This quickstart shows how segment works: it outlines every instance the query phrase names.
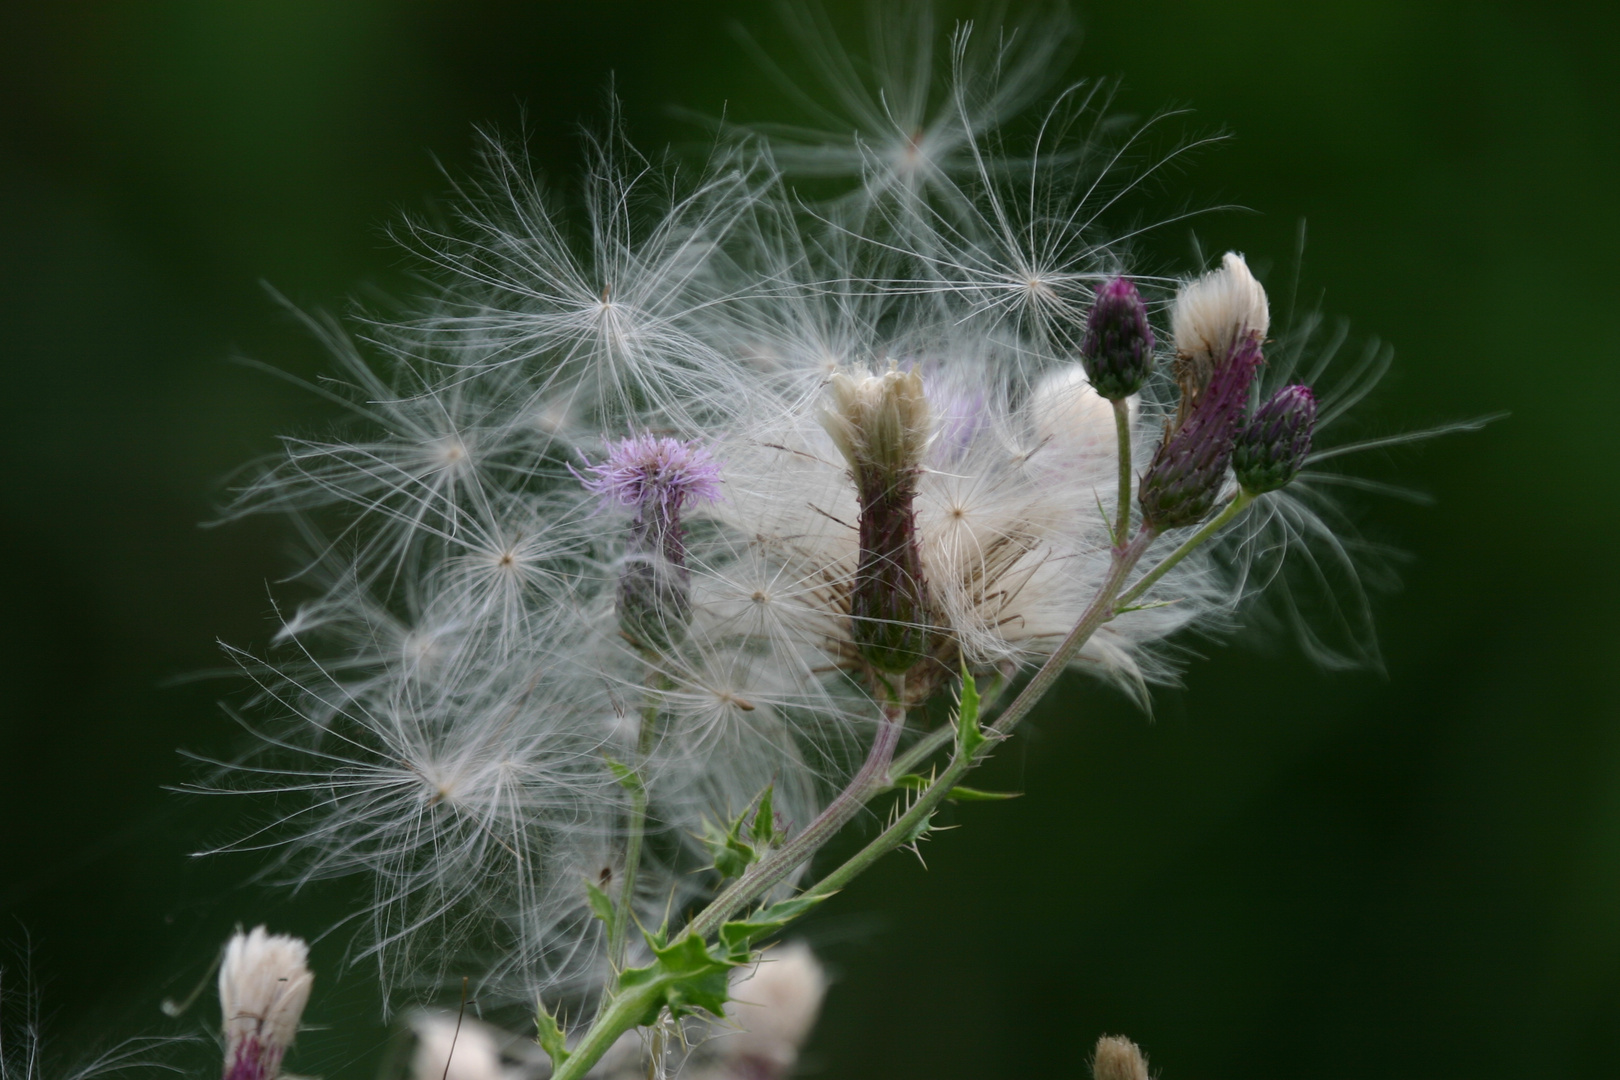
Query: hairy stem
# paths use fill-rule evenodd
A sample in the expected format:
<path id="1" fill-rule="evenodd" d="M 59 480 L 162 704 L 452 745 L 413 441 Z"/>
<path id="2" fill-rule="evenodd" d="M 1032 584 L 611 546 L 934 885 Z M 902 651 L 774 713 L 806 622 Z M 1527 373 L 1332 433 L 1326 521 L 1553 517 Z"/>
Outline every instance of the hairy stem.
<path id="1" fill-rule="evenodd" d="M 904 675 L 893 676 L 891 700 L 883 706 L 877 733 L 865 762 L 847 786 L 803 829 L 781 847 L 751 866 L 688 924 L 687 932 L 706 938 L 743 907 L 790 876 L 796 870 L 863 808 L 868 799 L 890 784 L 890 764 L 905 722 Z"/>
<path id="2" fill-rule="evenodd" d="M 993 747 L 1007 736 L 1042 697 L 1096 630 L 1114 616 L 1117 593 L 1156 535 L 1145 527 L 1130 543 L 1114 549 L 1109 575 L 1078 622 L 1017 696 L 986 730 L 989 739 L 974 754 L 964 756 L 959 749 L 943 772 L 916 799 L 897 820 L 842 865 L 807 890 L 807 895 L 823 895 L 839 890 L 883 856 L 901 846 L 916 833 L 950 793 L 960 779 L 985 759 Z"/>
<path id="3" fill-rule="evenodd" d="M 551 1080 L 577 1080 L 589 1071 L 624 1033 L 637 1026 L 638 1021 L 651 1007 L 663 1000 L 666 984 L 654 980 L 629 989 L 612 998 L 552 1076 Z"/>
<path id="4" fill-rule="evenodd" d="M 1240 489 L 1239 494 L 1221 511 L 1129 589 L 1120 596 L 1116 604 L 1116 610 L 1123 608 L 1141 596 L 1184 558 L 1247 508 L 1256 497 Z"/>
<path id="5" fill-rule="evenodd" d="M 968 755 L 959 747 L 946 768 L 891 825 L 838 868 L 806 890 L 804 895 L 823 896 L 837 891 L 885 855 L 921 834 L 933 812 L 947 799 L 959 780 L 985 759 L 993 747 L 1006 738 L 1039 701 L 1094 632 L 1117 614 L 1121 587 L 1158 534 L 1144 526 L 1130 542 L 1114 547 L 1108 575 L 1077 623 L 1013 701 L 984 732 L 988 740 Z M 683 934 L 707 939 L 742 908 L 784 880 L 857 813 L 870 797 L 893 786 L 890 777 L 895 747 L 905 722 L 903 675 L 898 677 L 880 718 L 879 729 L 865 763 L 847 787 L 798 835 L 749 869 L 689 923 Z M 657 999 L 642 985 L 611 1001 L 552 1079 L 578 1080 Z M 950 727 L 923 740 L 900 759 L 908 768 L 920 763 L 949 737 Z M 1213 522 L 1182 547 L 1188 550 L 1214 533 L 1220 524 Z M 1236 516 L 1230 507 L 1221 517 Z"/>
<path id="6" fill-rule="evenodd" d="M 904 752 L 896 755 L 890 767 L 891 778 L 898 778 L 912 773 L 939 750 L 951 741 L 955 733 L 951 724 L 945 724 L 926 734 Z M 981 711 L 988 711 L 995 703 L 1007 684 L 1006 676 L 998 673 L 990 685 L 980 689 Z M 893 783 L 874 793 L 874 797 L 893 789 Z"/>
<path id="7" fill-rule="evenodd" d="M 657 698 L 654 692 L 657 676 L 649 676 L 647 698 L 642 710 L 638 739 L 637 760 L 630 789 L 631 806 L 626 829 L 626 842 L 620 894 L 613 923 L 609 931 L 608 955 L 614 970 L 622 970 L 626 962 L 629 930 L 634 920 L 633 902 L 640 859 L 644 843 L 648 800 L 644 768 L 651 749 L 659 713 Z"/>
<path id="8" fill-rule="evenodd" d="M 1118 483 L 1117 511 L 1114 529 L 1114 540 L 1117 545 L 1122 545 L 1129 534 L 1131 515 L 1131 495 L 1132 487 L 1131 462 L 1132 452 L 1130 422 L 1128 403 L 1126 399 L 1111 400 L 1115 419 L 1117 439 Z"/>

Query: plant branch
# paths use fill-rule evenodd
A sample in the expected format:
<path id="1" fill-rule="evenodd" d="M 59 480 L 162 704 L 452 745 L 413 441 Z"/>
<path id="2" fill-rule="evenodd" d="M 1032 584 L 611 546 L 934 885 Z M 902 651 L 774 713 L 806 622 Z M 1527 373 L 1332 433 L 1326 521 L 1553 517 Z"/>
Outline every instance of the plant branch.
<path id="1" fill-rule="evenodd" d="M 1122 545 L 1129 534 L 1132 484 L 1131 466 L 1132 448 L 1128 401 L 1124 399 L 1111 400 L 1116 425 L 1118 469 L 1118 486 L 1117 511 L 1113 532 L 1115 545 Z"/>
<path id="2" fill-rule="evenodd" d="M 863 808 L 868 799 L 890 784 L 890 764 L 905 722 L 904 675 L 894 677 L 891 700 L 884 705 L 874 740 L 866 761 L 847 786 L 808 825 L 779 848 L 752 865 L 689 923 L 686 933 L 706 938 L 747 904 L 787 878 Z"/>
<path id="3" fill-rule="evenodd" d="M 1184 558 L 1247 508 L 1256 497 L 1241 489 L 1238 494 L 1222 510 L 1122 595 L 1118 598 L 1116 610 L 1124 607 L 1141 596 Z"/>

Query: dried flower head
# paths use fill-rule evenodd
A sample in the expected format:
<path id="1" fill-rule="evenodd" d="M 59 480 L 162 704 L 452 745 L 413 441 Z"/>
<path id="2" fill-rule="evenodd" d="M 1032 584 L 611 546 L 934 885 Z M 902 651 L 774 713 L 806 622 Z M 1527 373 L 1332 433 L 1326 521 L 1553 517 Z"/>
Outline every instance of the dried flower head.
<path id="1" fill-rule="evenodd" d="M 1129 1039 L 1122 1036 L 1104 1036 L 1099 1037 L 1092 1059 L 1092 1072 L 1094 1080 L 1148 1080 L 1148 1068 L 1146 1059 L 1137 1045 Z"/>
<path id="2" fill-rule="evenodd" d="M 1185 418 L 1166 435 L 1141 482 L 1140 500 L 1145 523 L 1159 531 L 1193 525 L 1207 517 L 1225 485 L 1235 438 L 1247 407 L 1250 388 L 1262 358 L 1258 338 L 1242 339 L 1231 355 L 1215 369 L 1206 389 Z"/>
<path id="3" fill-rule="evenodd" d="M 280 1075 L 284 1053 L 293 1043 L 314 979 L 306 964 L 307 944 L 296 937 L 269 934 L 262 925 L 247 933 L 238 932 L 229 940 L 220 969 L 218 983 L 226 1044 L 224 1080 L 273 1080 Z"/>
<path id="4" fill-rule="evenodd" d="M 1176 377 L 1183 395 L 1178 417 L 1183 418 L 1197 403 L 1214 372 L 1245 340 L 1263 341 L 1271 324 L 1266 292 L 1253 275 L 1241 253 L 1226 252 L 1221 266 L 1183 285 L 1176 296 L 1172 312 L 1172 329 L 1176 355 Z"/>

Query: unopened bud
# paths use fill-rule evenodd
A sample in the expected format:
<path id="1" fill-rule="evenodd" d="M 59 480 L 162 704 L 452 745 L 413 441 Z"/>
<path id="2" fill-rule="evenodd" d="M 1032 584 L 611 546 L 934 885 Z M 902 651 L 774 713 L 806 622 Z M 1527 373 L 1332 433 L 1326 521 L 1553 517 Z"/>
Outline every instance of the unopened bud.
<path id="1" fill-rule="evenodd" d="M 689 575 L 681 516 L 689 502 L 718 500 L 720 492 L 720 467 L 701 444 L 647 435 L 622 440 L 613 446 L 606 461 L 589 467 L 581 481 L 588 490 L 601 496 L 605 504 L 626 507 L 634 511 L 628 552 L 619 572 L 617 607 L 621 631 L 639 648 L 661 650 L 681 641 L 691 616 Z"/>
<path id="2" fill-rule="evenodd" d="M 1216 369 L 1246 340 L 1262 341 L 1269 327 L 1269 308 L 1265 290 L 1249 270 L 1242 254 L 1227 252 L 1219 268 L 1181 286 L 1172 311 L 1172 329 L 1176 353 L 1175 374 L 1183 396 L 1177 422 L 1185 419 L 1203 394 Z"/>
<path id="3" fill-rule="evenodd" d="M 1099 395 L 1110 400 L 1122 400 L 1138 392 L 1152 370 L 1155 339 L 1148 321 L 1145 305 L 1133 283 L 1125 277 L 1118 277 L 1099 290 L 1087 319 L 1086 332 L 1081 344 L 1081 355 L 1088 380 Z"/>
<path id="4" fill-rule="evenodd" d="M 1233 443 L 1247 406 L 1249 388 L 1263 356 L 1257 339 L 1251 338 L 1241 342 L 1233 355 L 1217 368 L 1197 404 L 1179 426 L 1173 428 L 1158 449 L 1141 484 L 1139 499 L 1146 524 L 1158 532 L 1195 524 L 1208 515 L 1220 493 L 1232 457 Z"/>
<path id="5" fill-rule="evenodd" d="M 849 599 L 852 639 L 864 660 L 882 672 L 905 673 L 927 655 L 933 632 L 916 531 L 914 500 L 930 427 L 930 414 L 920 374 L 892 368 L 882 375 L 835 374 L 829 382 L 829 400 L 820 420 L 849 465 L 859 504 L 859 556 Z"/>
<path id="6" fill-rule="evenodd" d="M 218 977 L 226 1049 L 223 1080 L 275 1080 L 280 1074 L 283 1055 L 292 1043 L 310 993 L 313 976 L 306 965 L 307 944 L 299 938 L 270 934 L 261 926 L 246 934 L 239 932 L 228 942 Z"/>
<path id="7" fill-rule="evenodd" d="M 1288 484 L 1298 473 L 1310 452 L 1317 410 L 1316 400 L 1311 388 L 1301 385 L 1290 385 L 1282 388 L 1258 406 L 1252 418 L 1236 437 L 1231 465 L 1240 485 L 1251 494 L 1257 495 L 1276 490 Z"/>
<path id="8" fill-rule="evenodd" d="M 1094 1080 L 1148 1080 L 1148 1068 L 1146 1059 L 1138 1046 L 1129 1039 L 1122 1036 L 1105 1036 L 1099 1037 L 1093 1057 L 1092 1070 Z"/>

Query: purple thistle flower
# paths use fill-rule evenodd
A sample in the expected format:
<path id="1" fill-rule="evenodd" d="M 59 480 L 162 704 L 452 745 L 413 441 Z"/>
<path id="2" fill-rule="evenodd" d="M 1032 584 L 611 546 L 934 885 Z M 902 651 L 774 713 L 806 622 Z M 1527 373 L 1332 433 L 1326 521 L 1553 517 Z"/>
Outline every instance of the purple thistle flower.
<path id="1" fill-rule="evenodd" d="M 685 442 L 671 438 L 644 434 L 617 441 L 604 462 L 587 467 L 580 483 L 588 490 L 602 497 L 604 505 L 636 509 L 638 519 L 650 518 L 674 522 L 687 503 L 694 501 L 715 502 L 720 496 L 720 468 L 706 448 L 696 441 Z"/>
<path id="2" fill-rule="evenodd" d="M 1169 433 L 1157 451 L 1141 484 L 1139 499 L 1147 526 L 1159 532 L 1198 523 L 1211 511 L 1224 483 L 1233 452 L 1233 443 L 1247 407 L 1250 386 L 1263 359 L 1258 337 L 1251 335 L 1242 339 L 1215 372 L 1186 419 Z"/>
<path id="3" fill-rule="evenodd" d="M 690 582 L 680 516 L 685 506 L 696 501 L 715 502 L 720 496 L 720 466 L 701 444 L 645 434 L 618 441 L 605 462 L 588 466 L 580 481 L 587 490 L 601 496 L 604 504 L 634 510 L 628 554 L 620 570 L 616 603 L 622 632 L 640 649 L 661 650 L 683 638 L 690 615 Z"/>
<path id="4" fill-rule="evenodd" d="M 1233 468 L 1239 482 L 1247 492 L 1257 495 L 1276 490 L 1288 484 L 1298 473 L 1310 451 L 1317 409 L 1316 399 L 1311 389 L 1303 385 L 1290 385 L 1280 389 L 1258 407 L 1249 423 L 1236 438 L 1232 460 Z"/>
<path id="5" fill-rule="evenodd" d="M 1121 400 L 1138 392 L 1152 370 L 1155 339 L 1147 318 L 1146 308 L 1134 284 L 1122 275 L 1099 289 L 1087 318 L 1086 331 L 1080 347 L 1083 365 L 1089 381 L 1098 394 L 1109 400 Z"/>

